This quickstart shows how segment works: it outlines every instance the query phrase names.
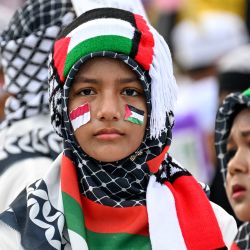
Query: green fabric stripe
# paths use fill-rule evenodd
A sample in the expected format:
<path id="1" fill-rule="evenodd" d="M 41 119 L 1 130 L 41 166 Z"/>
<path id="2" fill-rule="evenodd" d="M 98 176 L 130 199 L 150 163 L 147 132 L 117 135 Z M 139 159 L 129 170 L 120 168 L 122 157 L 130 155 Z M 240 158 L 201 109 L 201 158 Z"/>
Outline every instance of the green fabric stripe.
<path id="1" fill-rule="evenodd" d="M 129 55 L 132 48 L 132 40 L 129 39 L 124 37 L 112 35 L 105 35 L 107 36 L 102 36 L 91 38 L 80 43 L 74 48 L 73 48 L 67 56 L 64 69 L 64 76 L 66 77 L 70 70 L 73 65 L 82 57 L 87 55 L 91 53 L 103 51 L 111 51 L 124 54 Z"/>
<path id="2" fill-rule="evenodd" d="M 143 122 L 140 120 L 136 118 L 132 117 L 128 117 L 127 120 L 131 122 L 139 125 L 143 125 Z"/>
<path id="3" fill-rule="evenodd" d="M 94 250 L 126 250 L 151 250 L 151 247 L 150 238 L 145 236 L 139 235 L 135 235 L 123 233 L 115 233 L 107 234 L 97 233 L 87 230 L 87 241 L 89 249 Z"/>
<path id="4" fill-rule="evenodd" d="M 243 92 L 243 95 L 246 96 L 250 97 L 250 88 L 249 88 Z"/>
<path id="5" fill-rule="evenodd" d="M 84 223 L 84 219 L 81 207 L 78 203 L 78 202 L 65 192 L 62 192 L 63 203 L 64 207 L 64 211 L 66 219 L 67 227 L 81 236 L 86 239 L 86 231 Z"/>

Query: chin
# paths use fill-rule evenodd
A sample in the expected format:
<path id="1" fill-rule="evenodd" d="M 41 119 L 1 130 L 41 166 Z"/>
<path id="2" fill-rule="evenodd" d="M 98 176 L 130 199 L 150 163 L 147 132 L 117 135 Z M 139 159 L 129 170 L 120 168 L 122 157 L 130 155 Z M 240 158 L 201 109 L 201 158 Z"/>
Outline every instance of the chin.
<path id="1" fill-rule="evenodd" d="M 108 155 L 107 153 L 93 156 L 91 157 L 99 161 L 107 163 L 112 162 L 118 161 L 126 157 L 126 155 L 122 154 L 122 155 L 118 153 L 112 152 L 111 151 Z"/>
<path id="2" fill-rule="evenodd" d="M 124 158 L 113 157 L 113 158 L 99 157 L 94 157 L 94 159 L 95 159 L 102 162 L 109 163 L 118 161 Z"/>
<path id="3" fill-rule="evenodd" d="M 243 222 L 248 221 L 250 221 L 250 212 L 249 212 L 250 210 L 248 209 L 241 209 L 243 210 L 238 211 L 240 210 L 237 211 L 236 209 L 235 214 L 239 220 Z"/>

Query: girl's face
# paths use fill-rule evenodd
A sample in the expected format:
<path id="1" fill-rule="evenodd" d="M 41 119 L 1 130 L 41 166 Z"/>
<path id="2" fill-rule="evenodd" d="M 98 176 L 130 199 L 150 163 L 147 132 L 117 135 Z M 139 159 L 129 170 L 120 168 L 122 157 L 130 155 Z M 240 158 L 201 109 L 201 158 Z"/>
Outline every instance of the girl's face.
<path id="1" fill-rule="evenodd" d="M 227 145 L 227 151 L 229 156 L 231 157 L 228 162 L 228 169 L 226 179 L 226 190 L 228 198 L 233 209 L 236 215 L 240 220 L 245 221 L 250 221 L 250 109 L 244 109 L 237 115 L 233 123 Z"/>
<path id="2" fill-rule="evenodd" d="M 133 153 L 140 145 L 144 137 L 147 121 L 147 111 L 143 87 L 138 79 L 137 74 L 130 69 L 127 65 L 119 60 L 108 58 L 93 58 L 83 64 L 76 76 L 70 90 L 68 108 L 69 112 L 86 103 L 89 103 L 91 118 L 89 122 L 75 130 L 74 134 L 78 143 L 85 152 L 94 159 L 105 162 L 113 162 L 124 158 Z M 134 124 L 128 121 L 124 120 L 125 114 L 125 108 L 127 104 L 145 112 L 143 125 Z"/>

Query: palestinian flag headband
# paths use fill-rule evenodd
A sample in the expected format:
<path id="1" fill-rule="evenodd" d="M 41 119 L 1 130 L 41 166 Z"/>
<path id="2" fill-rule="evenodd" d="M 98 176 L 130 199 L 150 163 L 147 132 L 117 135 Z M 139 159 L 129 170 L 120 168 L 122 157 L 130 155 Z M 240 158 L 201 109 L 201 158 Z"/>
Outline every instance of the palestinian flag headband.
<path id="1" fill-rule="evenodd" d="M 58 106 L 58 96 L 62 87 L 67 79 L 71 70 L 77 62 L 88 55 L 95 54 L 102 52 L 109 52 L 116 53 L 123 56 L 128 56 L 150 77 L 150 100 L 151 104 L 150 125 L 150 136 L 153 138 L 159 138 L 162 132 L 166 132 L 166 122 L 170 123 L 174 121 L 169 116 L 172 112 L 176 99 L 177 87 L 173 73 L 172 60 L 168 46 L 164 40 L 157 31 L 144 20 L 142 16 L 121 9 L 107 8 L 101 8 L 89 11 L 83 14 L 68 26 L 55 42 L 50 60 L 50 100 L 52 116 L 52 122 L 58 134 L 61 135 L 60 120 L 62 116 L 61 111 L 56 115 L 55 107 Z"/>

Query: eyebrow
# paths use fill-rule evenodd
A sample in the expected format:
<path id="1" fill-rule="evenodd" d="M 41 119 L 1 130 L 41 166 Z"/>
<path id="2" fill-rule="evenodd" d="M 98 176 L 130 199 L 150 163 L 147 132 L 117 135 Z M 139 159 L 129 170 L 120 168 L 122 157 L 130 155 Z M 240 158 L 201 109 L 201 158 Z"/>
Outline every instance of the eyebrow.
<path id="1" fill-rule="evenodd" d="M 242 137 L 249 137 L 250 135 L 250 130 L 246 130 L 248 131 L 242 131 L 241 133 Z"/>
<path id="2" fill-rule="evenodd" d="M 88 83 L 92 83 L 97 84 L 98 82 L 96 79 L 92 78 L 90 78 L 82 76 L 79 76 L 75 78 L 74 81 L 76 83 L 84 83 L 84 82 Z"/>
<path id="3" fill-rule="evenodd" d="M 246 130 L 248 131 L 242 131 L 241 130 L 240 135 L 245 138 L 247 137 L 250 137 L 250 130 Z M 227 143 L 232 143 L 233 141 L 232 135 L 230 134 L 227 140 Z"/>
<path id="4" fill-rule="evenodd" d="M 75 84 L 76 83 L 84 83 L 84 82 L 88 83 L 92 83 L 97 84 L 98 82 L 98 80 L 94 78 L 91 78 L 83 76 L 79 76 L 74 79 Z M 140 80 L 135 76 L 133 76 L 131 77 L 118 79 L 118 82 L 121 83 L 128 83 L 138 81 Z"/>
<path id="5" fill-rule="evenodd" d="M 138 81 L 140 80 L 135 76 L 133 76 L 131 77 L 119 79 L 119 82 L 122 83 L 128 83 Z"/>

